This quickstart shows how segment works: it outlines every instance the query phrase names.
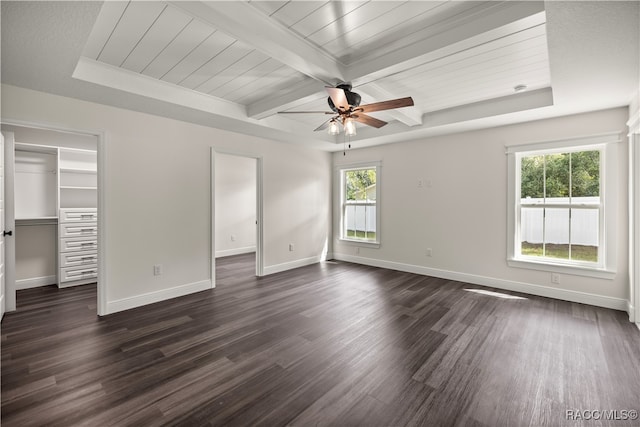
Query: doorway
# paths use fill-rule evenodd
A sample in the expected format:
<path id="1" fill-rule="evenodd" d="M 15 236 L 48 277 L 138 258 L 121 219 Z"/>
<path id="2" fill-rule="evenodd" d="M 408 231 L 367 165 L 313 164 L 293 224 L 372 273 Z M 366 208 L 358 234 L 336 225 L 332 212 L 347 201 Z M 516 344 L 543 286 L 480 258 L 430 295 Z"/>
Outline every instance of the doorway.
<path id="1" fill-rule="evenodd" d="M 14 234 L 9 241 L 5 240 L 6 254 L 5 273 L 6 311 L 16 310 L 16 294 L 18 290 L 53 285 L 59 288 L 92 284 L 96 285 L 98 315 L 106 314 L 102 272 L 105 260 L 97 254 L 102 252 L 104 222 L 101 213 L 104 195 L 101 190 L 103 179 L 103 134 L 93 133 L 20 122 L 2 121 L 2 131 L 5 136 L 5 211 L 6 229 Z"/>
<path id="2" fill-rule="evenodd" d="M 211 150 L 212 178 L 212 234 L 211 238 L 212 246 L 212 283 L 215 288 L 216 258 L 241 257 L 245 260 L 253 254 L 255 276 L 263 276 L 263 223 L 262 214 L 263 210 L 262 183 L 262 158 L 238 153 Z"/>

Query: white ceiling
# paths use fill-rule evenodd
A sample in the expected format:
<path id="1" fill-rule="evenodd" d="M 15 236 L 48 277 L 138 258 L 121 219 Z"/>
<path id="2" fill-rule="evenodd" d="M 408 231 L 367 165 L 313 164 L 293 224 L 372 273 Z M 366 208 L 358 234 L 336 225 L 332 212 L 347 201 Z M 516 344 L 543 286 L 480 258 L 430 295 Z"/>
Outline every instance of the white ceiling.
<path id="1" fill-rule="evenodd" d="M 379 130 L 360 125 L 352 142 L 355 147 L 402 141 L 433 135 L 628 105 L 640 82 L 640 3 L 636 1 L 617 2 L 375 1 L 238 1 L 189 2 L 181 1 L 83 2 L 2 2 L 2 82 L 249 134 L 331 150 L 341 150 L 343 138 L 312 131 L 329 117 L 321 114 L 278 115 L 278 111 L 329 111 L 324 86 L 349 81 L 362 96 L 362 104 L 412 96 L 416 106 L 370 114 L 390 123 Z M 515 93 L 516 85 L 527 85 L 526 91 Z"/>

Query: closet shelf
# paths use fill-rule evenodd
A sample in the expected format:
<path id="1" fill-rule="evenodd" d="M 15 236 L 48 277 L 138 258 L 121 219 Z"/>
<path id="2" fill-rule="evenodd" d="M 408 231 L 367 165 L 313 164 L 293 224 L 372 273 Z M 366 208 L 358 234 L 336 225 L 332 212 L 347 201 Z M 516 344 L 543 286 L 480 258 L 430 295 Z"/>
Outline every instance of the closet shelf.
<path id="1" fill-rule="evenodd" d="M 16 218 L 15 221 L 16 226 L 45 225 L 58 225 L 58 217 L 37 217 L 35 218 Z"/>
<path id="2" fill-rule="evenodd" d="M 76 168 L 64 167 L 60 167 L 60 172 L 63 173 L 67 173 L 88 174 L 96 174 L 98 170 L 92 169 Z"/>
<path id="3" fill-rule="evenodd" d="M 97 190 L 97 187 L 93 186 L 94 187 L 84 186 L 60 186 L 60 189 L 77 190 Z"/>

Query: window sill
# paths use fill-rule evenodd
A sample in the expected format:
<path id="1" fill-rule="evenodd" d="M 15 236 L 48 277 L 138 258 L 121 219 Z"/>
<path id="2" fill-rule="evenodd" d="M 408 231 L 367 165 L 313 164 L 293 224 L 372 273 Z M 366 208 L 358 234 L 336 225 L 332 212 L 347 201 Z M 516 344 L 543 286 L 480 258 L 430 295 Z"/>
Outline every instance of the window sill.
<path id="1" fill-rule="evenodd" d="M 381 243 L 377 242 L 369 241 L 344 238 L 343 239 L 342 237 L 337 240 L 341 243 L 356 246 L 375 248 L 379 248 Z"/>
<path id="2" fill-rule="evenodd" d="M 572 275 L 597 278 L 611 280 L 615 279 L 616 271 L 609 270 L 602 268 L 597 268 L 559 264 L 555 264 L 547 262 L 537 262 L 532 260 L 528 260 L 511 258 L 507 260 L 508 265 L 512 267 L 529 269 L 552 272 Z"/>

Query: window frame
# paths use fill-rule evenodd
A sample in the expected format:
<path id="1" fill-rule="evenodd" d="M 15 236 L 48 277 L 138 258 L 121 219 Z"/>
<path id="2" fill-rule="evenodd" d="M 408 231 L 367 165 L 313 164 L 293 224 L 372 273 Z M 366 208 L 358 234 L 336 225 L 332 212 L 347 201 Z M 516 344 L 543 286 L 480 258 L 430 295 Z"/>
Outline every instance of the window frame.
<path id="1" fill-rule="evenodd" d="M 378 160 L 377 162 L 366 162 L 354 164 L 348 164 L 337 166 L 338 182 L 340 187 L 339 194 L 339 209 L 340 213 L 339 224 L 339 235 L 338 240 L 343 243 L 362 245 L 376 248 L 380 247 L 381 237 L 381 214 L 380 210 L 381 190 L 381 176 L 382 164 Z M 376 206 L 376 236 L 375 240 L 360 239 L 346 236 L 345 231 L 346 207 L 350 205 L 371 206 Z M 361 170 L 366 169 L 375 169 L 376 173 L 376 199 L 374 203 L 370 202 L 364 203 L 349 203 L 346 199 L 346 184 L 345 175 L 347 171 Z"/>
<path id="2" fill-rule="evenodd" d="M 615 219 L 617 215 L 617 177 L 616 173 L 617 143 L 621 141 L 619 132 L 560 140 L 508 145 L 506 151 L 508 162 L 508 200 L 507 233 L 508 239 L 507 262 L 510 267 L 515 267 L 600 278 L 613 279 L 616 273 L 616 236 Z M 541 155 L 595 150 L 600 151 L 600 203 L 596 205 L 583 206 L 587 208 L 599 207 L 599 234 L 598 263 L 543 257 L 521 255 L 521 209 L 523 205 L 520 198 L 521 184 L 520 170 L 522 157 L 533 155 Z M 573 209 L 582 207 L 569 204 L 544 204 L 548 208 L 569 208 Z"/>

